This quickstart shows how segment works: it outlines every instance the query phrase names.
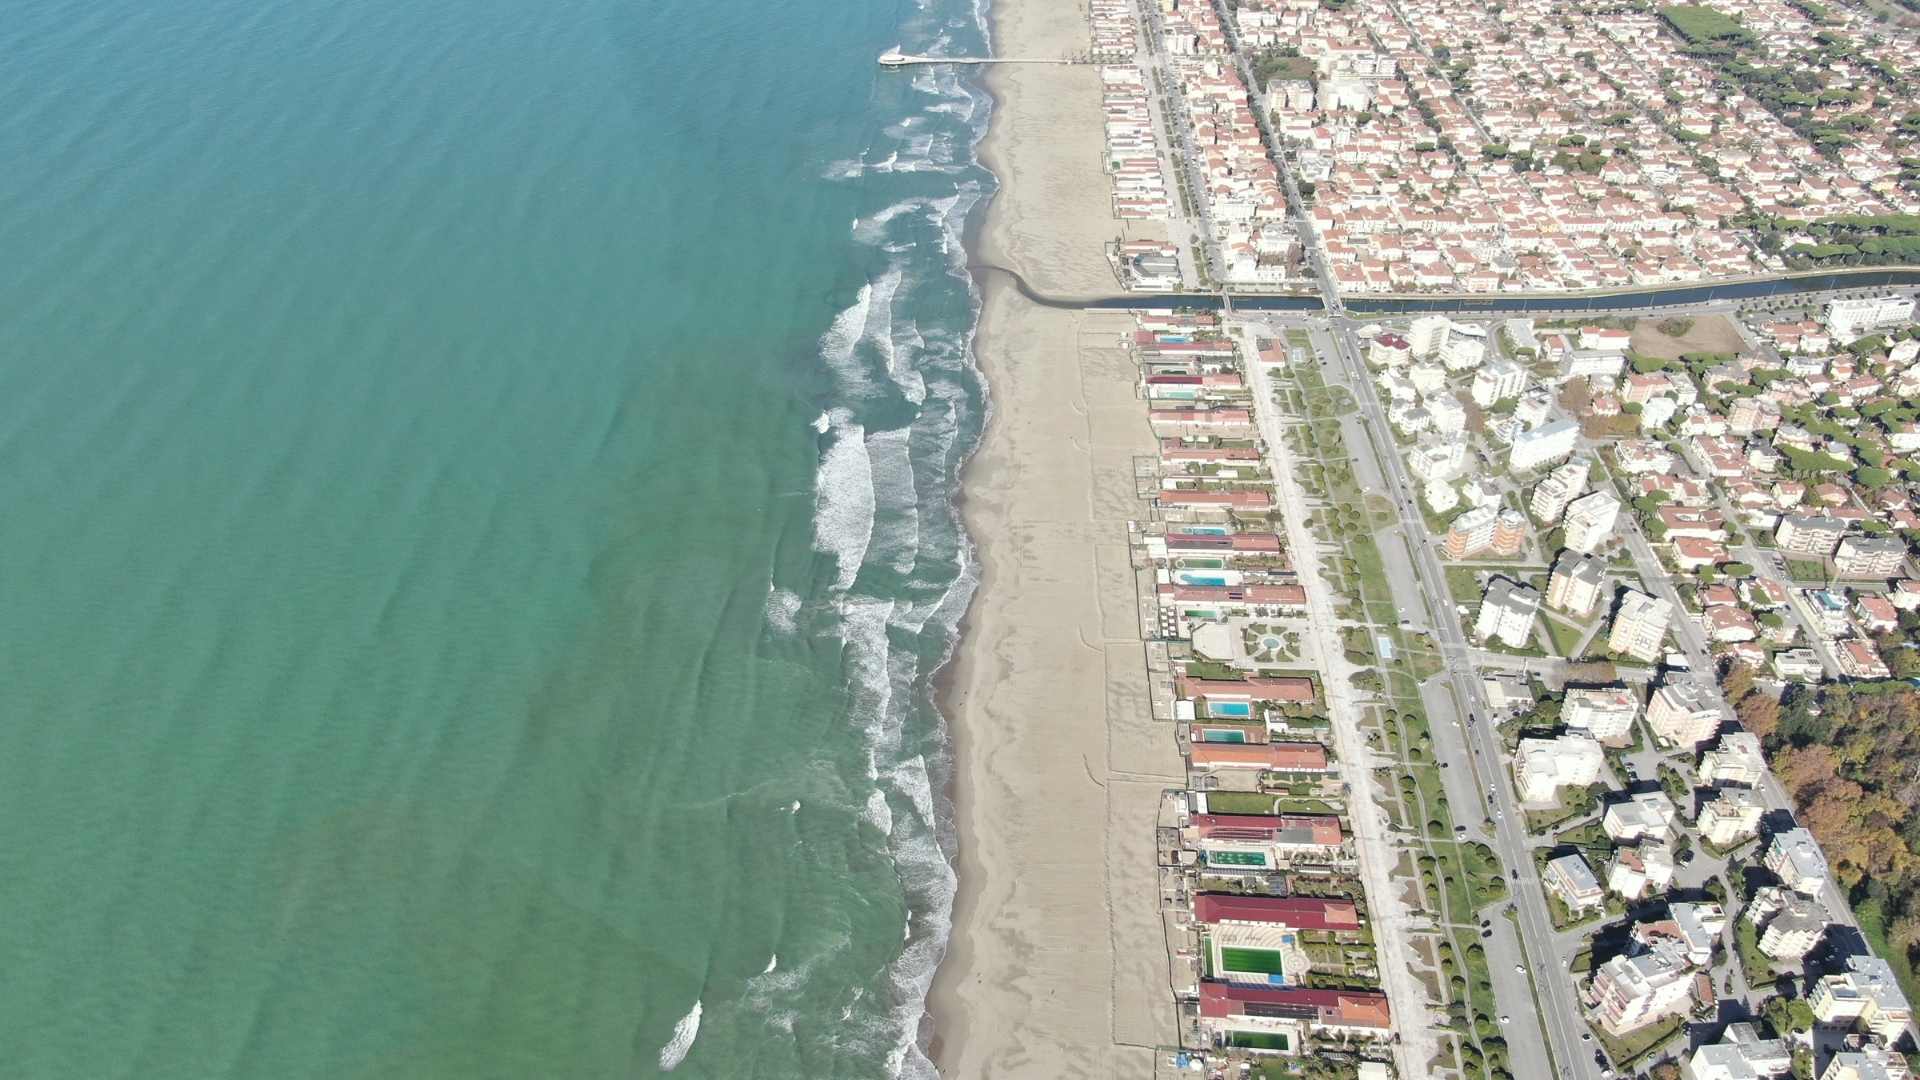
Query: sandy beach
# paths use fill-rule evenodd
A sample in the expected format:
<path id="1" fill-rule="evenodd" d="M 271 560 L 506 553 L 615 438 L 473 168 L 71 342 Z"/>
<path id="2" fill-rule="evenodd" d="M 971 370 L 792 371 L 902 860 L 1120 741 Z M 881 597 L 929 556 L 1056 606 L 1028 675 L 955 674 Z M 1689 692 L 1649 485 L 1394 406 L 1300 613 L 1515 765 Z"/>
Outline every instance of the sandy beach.
<path id="1" fill-rule="evenodd" d="M 1162 790 L 1183 785 L 1183 769 L 1170 726 L 1152 721 L 1125 524 L 1143 511 L 1133 494 L 1132 458 L 1153 449 L 1131 359 L 1119 343 L 1129 318 L 1039 308 L 989 271 L 977 351 L 991 389 L 994 415 L 964 480 L 966 521 L 981 559 L 982 577 L 943 702 L 955 735 L 959 890 L 951 946 L 930 993 L 934 1057 L 944 1075 L 958 1077 L 1148 1077 L 1155 1048 L 1176 1038 L 1154 855 L 1154 822 Z M 981 155 L 1001 181 L 974 253 L 975 261 L 1014 269 L 1042 292 L 1083 293 L 1114 289 L 1101 246 L 1123 231 L 1108 209 L 1097 68 L 1024 65 L 993 69 L 988 82 L 999 102 Z M 1028 0 L 994 0 L 996 47 L 1001 56 L 1062 56 L 1087 47 L 1088 23 L 1081 7 Z"/>

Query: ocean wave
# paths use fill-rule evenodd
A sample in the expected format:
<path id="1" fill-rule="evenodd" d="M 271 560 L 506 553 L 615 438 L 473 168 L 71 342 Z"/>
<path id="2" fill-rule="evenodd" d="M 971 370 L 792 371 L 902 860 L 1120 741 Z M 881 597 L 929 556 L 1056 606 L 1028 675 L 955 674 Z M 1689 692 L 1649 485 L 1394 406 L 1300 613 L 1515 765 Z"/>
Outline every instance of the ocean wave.
<path id="1" fill-rule="evenodd" d="M 873 531 L 875 511 L 871 465 L 862 426 L 844 418 L 832 424 L 831 442 L 823 454 L 816 474 L 815 549 L 834 556 L 838 563 L 834 588 L 844 594 L 856 581 Z"/>
<path id="2" fill-rule="evenodd" d="M 691 1009 L 676 1023 L 670 1041 L 659 1050 L 658 1061 L 659 1069 L 664 1072 L 672 1071 L 682 1063 L 691 1049 L 698 1034 L 703 1005 L 697 998 Z"/>
<path id="3" fill-rule="evenodd" d="M 765 604 L 764 613 L 767 625 L 777 633 L 792 634 L 797 631 L 797 617 L 802 605 L 802 598 L 793 591 L 775 586 L 770 583 L 768 597 Z"/>

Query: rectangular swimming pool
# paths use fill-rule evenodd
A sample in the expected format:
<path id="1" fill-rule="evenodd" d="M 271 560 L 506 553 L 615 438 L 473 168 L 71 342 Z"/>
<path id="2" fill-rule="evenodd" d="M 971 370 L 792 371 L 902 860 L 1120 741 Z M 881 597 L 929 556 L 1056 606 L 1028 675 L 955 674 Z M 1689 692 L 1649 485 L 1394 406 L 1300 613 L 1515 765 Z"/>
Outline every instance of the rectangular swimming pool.
<path id="1" fill-rule="evenodd" d="M 1227 717 L 1233 717 L 1246 718 L 1251 716 L 1251 708 L 1248 703 L 1236 702 L 1216 702 L 1208 701 L 1207 708 L 1209 715 Z"/>

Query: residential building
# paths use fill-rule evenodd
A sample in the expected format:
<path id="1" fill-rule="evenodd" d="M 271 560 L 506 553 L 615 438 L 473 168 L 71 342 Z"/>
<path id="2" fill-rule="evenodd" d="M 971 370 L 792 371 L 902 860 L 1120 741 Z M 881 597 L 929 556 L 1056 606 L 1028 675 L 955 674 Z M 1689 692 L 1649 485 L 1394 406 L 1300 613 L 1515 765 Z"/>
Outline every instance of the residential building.
<path id="1" fill-rule="evenodd" d="M 1583 731 L 1601 742 L 1622 745 L 1630 741 L 1631 726 L 1639 711 L 1638 698 L 1624 685 L 1568 688 L 1562 704 L 1561 720 L 1568 728 Z"/>
<path id="2" fill-rule="evenodd" d="M 1546 604 L 1582 619 L 1589 617 L 1597 608 L 1603 596 L 1606 579 L 1606 562 L 1593 555 L 1566 551 L 1557 559 L 1549 580 Z"/>
<path id="3" fill-rule="evenodd" d="M 1663 937 L 1670 937 L 1680 942 L 1685 949 L 1689 963 L 1697 967 L 1707 967 L 1711 962 L 1715 945 L 1728 922 L 1721 904 L 1680 902 L 1669 904 L 1667 919 L 1635 927 L 1636 935 L 1649 944 Z"/>
<path id="4" fill-rule="evenodd" d="M 1547 803 L 1555 801 L 1559 787 L 1591 785 L 1599 779 L 1605 764 L 1604 751 L 1598 742 L 1584 734 L 1568 733 L 1552 739 L 1528 738 L 1520 740 L 1514 758 L 1516 788 L 1522 803 Z"/>
<path id="5" fill-rule="evenodd" d="M 1570 550 L 1589 554 L 1594 553 L 1611 538 L 1621 507 L 1620 501 L 1611 491 L 1599 490 L 1584 495 L 1569 504 L 1565 516 L 1565 543 Z"/>
<path id="6" fill-rule="evenodd" d="M 1855 1024 L 1871 1032 L 1890 1046 L 1897 1045 L 1912 1017 L 1910 1007 L 1886 961 L 1870 955 L 1858 955 L 1847 958 L 1845 971 L 1828 974 L 1817 981 L 1808 997 L 1808 1002 L 1820 1023 L 1847 1026 Z"/>
<path id="7" fill-rule="evenodd" d="M 1823 321 L 1828 332 L 1837 341 L 1844 344 L 1884 327 L 1894 326 L 1911 320 L 1914 316 L 1915 302 L 1913 296 L 1890 296 L 1833 300 L 1828 303 Z"/>
<path id="8" fill-rule="evenodd" d="M 1846 523 L 1838 518 L 1807 515 L 1787 515 L 1782 517 L 1775 533 L 1776 546 L 1785 553 L 1811 555 L 1824 558 L 1832 554 L 1846 531 Z"/>
<path id="9" fill-rule="evenodd" d="M 1585 489 L 1591 464 L 1583 459 L 1559 466 L 1535 487 L 1531 497 L 1529 509 L 1533 517 L 1543 525 L 1552 525 L 1559 521 L 1569 503 Z"/>
<path id="10" fill-rule="evenodd" d="M 1797 962 L 1817 947 L 1830 920 L 1820 900 L 1777 886 L 1765 886 L 1756 891 L 1742 916 L 1757 930 L 1757 945 L 1762 953 L 1775 961 Z"/>
<path id="11" fill-rule="evenodd" d="M 1591 866 L 1581 854 L 1573 853 L 1549 860 L 1542 875 L 1543 884 L 1574 913 L 1605 906 L 1605 894 Z"/>
<path id="12" fill-rule="evenodd" d="M 1498 509 L 1490 504 L 1466 511 L 1454 519 L 1443 539 L 1443 552 L 1448 558 L 1459 559 L 1482 553 L 1505 557 L 1518 554 L 1524 544 L 1526 533 L 1525 517 L 1510 509 Z"/>
<path id="13" fill-rule="evenodd" d="M 1675 860 L 1671 846 L 1662 840 L 1645 840 L 1636 846 L 1617 848 L 1609 874 L 1608 889 L 1628 900 L 1638 900 L 1647 895 L 1664 893 L 1671 885 L 1675 871 Z"/>
<path id="14" fill-rule="evenodd" d="M 1453 519 L 1443 539 L 1442 548 L 1447 558 L 1458 559 L 1484 551 L 1491 547 L 1498 514 L 1494 507 L 1482 506 L 1465 511 Z"/>
<path id="15" fill-rule="evenodd" d="M 1524 547 L 1529 531 L 1525 515 L 1508 507 L 1500 511 L 1496 518 L 1495 527 L 1489 553 L 1501 557 L 1510 557 L 1519 554 Z"/>
<path id="16" fill-rule="evenodd" d="M 1481 408 L 1489 408 L 1503 399 L 1517 398 L 1527 385 L 1528 376 L 1525 370 L 1508 360 L 1498 360 L 1480 367 L 1471 383 L 1471 398 Z"/>
<path id="17" fill-rule="evenodd" d="M 1766 775 L 1767 766 L 1759 737 L 1749 732 L 1731 731 L 1722 735 L 1717 744 L 1703 755 L 1698 768 L 1698 781 L 1701 786 L 1712 786 L 1728 784 L 1750 787 L 1758 785 Z"/>
<path id="18" fill-rule="evenodd" d="M 1494 577 L 1488 584 L 1475 624 L 1475 635 L 1482 643 L 1496 639 L 1511 647 L 1523 648 L 1531 644 L 1534 622 L 1542 597 L 1537 590 L 1504 577 Z"/>
<path id="19" fill-rule="evenodd" d="M 1651 663 L 1659 659 L 1673 610 L 1671 602 L 1629 588 L 1624 593 L 1615 611 L 1607 645 L 1612 652 L 1632 657 L 1643 662 Z"/>
<path id="20" fill-rule="evenodd" d="M 1483 692 L 1490 707 L 1496 711 L 1511 709 L 1526 709 L 1533 705 L 1535 698 L 1530 685 L 1525 676 L 1511 672 L 1494 672 L 1482 676 Z"/>
<path id="21" fill-rule="evenodd" d="M 1779 1080 L 1791 1072 L 1793 1056 L 1790 1046 L 1784 1039 L 1763 1039 L 1752 1023 L 1740 1022 L 1728 1026 L 1717 1043 L 1700 1046 L 1680 1064 L 1682 1080 Z"/>
<path id="22" fill-rule="evenodd" d="M 1773 834 L 1763 863 L 1787 886 L 1805 895 L 1818 897 L 1825 885 L 1828 875 L 1828 862 L 1812 834 L 1803 827 L 1795 827 Z"/>
<path id="23" fill-rule="evenodd" d="M 1532 470 L 1569 455 L 1573 450 L 1579 434 L 1579 426 L 1568 419 L 1558 419 L 1521 433 L 1514 438 L 1510 451 L 1509 470 L 1516 473 Z"/>
<path id="24" fill-rule="evenodd" d="M 1681 943 L 1664 940 L 1637 954 L 1616 956 L 1597 968 L 1589 995 L 1594 1021 L 1612 1036 L 1620 1036 L 1672 1016 L 1683 1015 L 1691 1006 L 1693 984 L 1692 971 Z"/>
<path id="25" fill-rule="evenodd" d="M 1602 828 L 1611 840 L 1622 843 L 1633 842 L 1648 838 L 1659 840 L 1666 837 L 1677 813 L 1675 806 L 1662 790 L 1632 795 L 1625 800 L 1609 803 L 1602 818 Z"/>
<path id="26" fill-rule="evenodd" d="M 1892 674 L 1885 662 L 1871 644 L 1859 639 L 1848 639 L 1836 643 L 1835 657 L 1843 675 L 1860 679 L 1886 679 Z"/>
<path id="27" fill-rule="evenodd" d="M 1800 682 L 1817 681 L 1823 677 L 1825 669 L 1817 654 L 1810 648 L 1801 647 L 1782 651 L 1773 654 L 1771 665 L 1775 674 L 1783 680 Z"/>
<path id="28" fill-rule="evenodd" d="M 1721 705 L 1716 693 L 1702 684 L 1688 679 L 1670 679 L 1652 693 L 1647 710 L 1648 724 L 1657 737 L 1670 743 L 1683 746 L 1695 746 L 1712 738 L 1717 732 L 1722 721 Z"/>
<path id="29" fill-rule="evenodd" d="M 1851 577 L 1883 578 L 1898 575 L 1907 556 L 1907 546 L 1901 539 L 1891 536 L 1850 536 L 1841 540 L 1834 554 L 1834 564 L 1840 574 Z"/>
<path id="30" fill-rule="evenodd" d="M 1451 323 L 1445 316 L 1433 315 L 1414 319 L 1406 337 L 1412 356 L 1417 359 L 1425 359 L 1436 355 L 1450 339 Z"/>
<path id="31" fill-rule="evenodd" d="M 1868 1044 L 1839 1050 L 1828 1059 L 1827 1066 L 1819 1075 L 1818 1080 L 1909 1080 L 1911 1073 L 1906 1060 L 1897 1053 L 1877 1045 Z"/>
<path id="32" fill-rule="evenodd" d="M 1703 804 L 1697 824 L 1703 839 L 1715 848 L 1726 850 L 1752 836 L 1757 832 L 1764 808 L 1760 800 L 1752 791 L 1742 788 L 1723 788 L 1715 792 L 1714 796 Z"/>

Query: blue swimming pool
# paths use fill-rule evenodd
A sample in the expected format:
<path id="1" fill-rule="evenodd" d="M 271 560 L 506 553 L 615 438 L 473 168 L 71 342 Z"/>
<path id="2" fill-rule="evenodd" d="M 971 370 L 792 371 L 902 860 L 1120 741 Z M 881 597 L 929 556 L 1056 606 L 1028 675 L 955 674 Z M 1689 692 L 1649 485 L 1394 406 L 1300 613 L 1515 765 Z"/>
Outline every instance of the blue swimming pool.
<path id="1" fill-rule="evenodd" d="M 1223 526 L 1193 524 L 1180 526 L 1180 531 L 1190 534 L 1203 535 L 1213 535 L 1224 536 L 1229 534 L 1227 528 Z"/>
<path id="2" fill-rule="evenodd" d="M 1223 586 L 1227 584 L 1225 577 L 1182 573 L 1179 579 L 1185 584 L 1197 586 Z"/>
<path id="3" fill-rule="evenodd" d="M 1249 717 L 1251 713 L 1250 704 L 1238 702 L 1209 702 L 1207 707 L 1209 715 L 1227 717 Z"/>

